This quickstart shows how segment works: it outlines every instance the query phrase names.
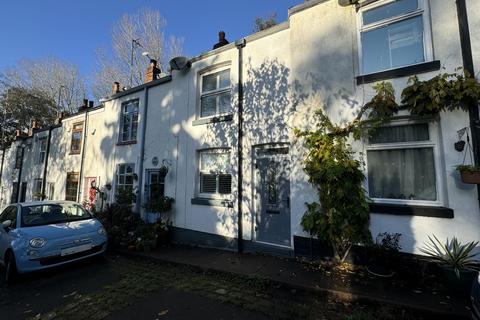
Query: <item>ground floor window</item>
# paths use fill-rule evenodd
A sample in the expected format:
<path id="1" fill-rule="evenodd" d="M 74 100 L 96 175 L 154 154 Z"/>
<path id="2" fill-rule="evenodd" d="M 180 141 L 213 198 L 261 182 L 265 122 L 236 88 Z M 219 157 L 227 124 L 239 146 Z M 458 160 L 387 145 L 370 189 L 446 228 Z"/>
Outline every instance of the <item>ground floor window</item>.
<path id="1" fill-rule="evenodd" d="M 79 174 L 75 172 L 74 172 L 67 173 L 66 191 L 66 195 L 65 199 L 68 201 L 76 201 L 77 199 L 78 188 L 79 180 Z"/>
<path id="2" fill-rule="evenodd" d="M 13 182 L 12 188 L 12 192 L 11 196 L 10 203 L 16 203 L 18 198 L 19 187 L 19 183 L 17 182 Z"/>
<path id="3" fill-rule="evenodd" d="M 135 172 L 134 174 L 135 165 L 133 164 L 119 164 L 117 168 L 116 181 L 116 191 L 126 191 L 133 192 L 134 182 L 134 178 Z"/>
<path id="4" fill-rule="evenodd" d="M 43 196 L 42 195 L 42 191 L 43 179 L 41 178 L 36 178 L 35 180 L 34 178 L 33 191 L 33 199 L 34 201 L 38 201 L 42 200 Z"/>
<path id="5" fill-rule="evenodd" d="M 437 179 L 435 159 L 435 143 L 428 123 L 416 123 L 414 124 L 396 125 L 380 128 L 370 140 L 367 149 L 368 183 L 369 196 L 374 199 L 410 200 L 427 201 L 438 201 Z"/>
<path id="6" fill-rule="evenodd" d="M 230 158 L 228 149 L 213 149 L 209 150 L 199 151 L 199 193 L 205 195 L 226 195 L 231 194 L 231 189 L 232 177 L 230 173 Z"/>
<path id="7" fill-rule="evenodd" d="M 48 182 L 46 188 L 46 193 L 47 191 L 46 198 L 46 199 L 50 200 L 54 200 L 54 197 L 55 183 L 52 182 Z"/>

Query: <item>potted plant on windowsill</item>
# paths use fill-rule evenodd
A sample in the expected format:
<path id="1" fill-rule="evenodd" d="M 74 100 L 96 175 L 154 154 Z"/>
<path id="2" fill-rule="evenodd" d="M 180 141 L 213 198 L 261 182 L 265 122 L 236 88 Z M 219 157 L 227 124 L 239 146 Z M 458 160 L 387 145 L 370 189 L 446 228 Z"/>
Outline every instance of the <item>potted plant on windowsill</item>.
<path id="1" fill-rule="evenodd" d="M 456 167 L 457 169 L 460 173 L 461 179 L 463 183 L 472 184 L 480 184 L 480 166 L 470 165 L 460 165 Z"/>
<path id="2" fill-rule="evenodd" d="M 463 244 L 455 237 L 453 237 L 450 242 L 447 238 L 446 244 L 441 242 L 433 235 L 429 240 L 420 251 L 428 256 L 429 260 L 439 265 L 445 276 L 446 283 L 451 286 L 452 290 L 462 295 L 468 294 L 473 280 L 480 268 L 480 262 L 474 258 L 479 254 L 474 253 L 473 251 L 479 243 L 474 241 Z"/>

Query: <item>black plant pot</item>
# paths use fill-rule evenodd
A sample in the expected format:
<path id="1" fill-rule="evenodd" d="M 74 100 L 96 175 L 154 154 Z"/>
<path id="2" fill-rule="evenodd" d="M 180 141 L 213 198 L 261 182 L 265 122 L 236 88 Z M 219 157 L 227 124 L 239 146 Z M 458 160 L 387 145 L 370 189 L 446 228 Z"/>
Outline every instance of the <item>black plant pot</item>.
<path id="1" fill-rule="evenodd" d="M 394 273 L 386 264 L 380 263 L 371 263 L 367 268 L 368 272 L 373 275 L 378 277 L 385 278 L 389 278 L 393 277 Z"/>
<path id="2" fill-rule="evenodd" d="M 445 283 L 448 287 L 453 292 L 458 296 L 466 298 L 470 296 L 471 289 L 473 281 L 478 274 L 477 272 L 473 271 L 460 271 L 460 278 L 458 278 L 452 268 L 443 266 L 441 268 L 443 276 Z"/>

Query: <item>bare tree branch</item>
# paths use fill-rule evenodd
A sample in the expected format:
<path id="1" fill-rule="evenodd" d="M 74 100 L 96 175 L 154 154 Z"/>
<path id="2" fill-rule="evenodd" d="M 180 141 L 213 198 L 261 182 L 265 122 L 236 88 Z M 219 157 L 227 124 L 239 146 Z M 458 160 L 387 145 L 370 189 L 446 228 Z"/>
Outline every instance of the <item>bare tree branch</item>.
<path id="1" fill-rule="evenodd" d="M 99 99 L 107 95 L 111 92 L 112 82 L 117 81 L 126 86 L 130 86 L 130 79 L 132 44 L 132 40 L 136 40 L 141 46 L 135 45 L 133 55 L 133 73 L 132 85 L 135 86 L 142 84 L 144 80 L 144 74 L 149 62 L 142 54 L 142 52 L 148 52 L 151 58 L 157 60 L 161 69 L 166 70 L 168 60 L 174 56 L 182 55 L 183 49 L 183 38 L 178 38 L 174 36 L 170 36 L 166 42 L 165 37 L 165 33 L 166 21 L 157 10 L 144 9 L 134 14 L 126 14 L 113 26 L 112 33 L 112 44 L 111 53 L 105 49 L 97 50 L 97 69 L 93 83 L 93 93 L 95 98 Z"/>

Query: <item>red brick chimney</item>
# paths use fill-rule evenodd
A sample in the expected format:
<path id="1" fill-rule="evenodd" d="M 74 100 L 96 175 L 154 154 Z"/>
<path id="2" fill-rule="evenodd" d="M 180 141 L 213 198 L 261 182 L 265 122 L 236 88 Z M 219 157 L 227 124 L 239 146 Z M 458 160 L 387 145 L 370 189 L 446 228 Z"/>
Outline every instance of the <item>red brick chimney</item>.
<path id="1" fill-rule="evenodd" d="M 161 71 L 157 66 L 157 61 L 153 59 L 150 59 L 150 64 L 148 68 L 147 69 L 145 79 L 145 83 L 151 82 L 152 81 L 158 79 L 161 72 Z"/>
<path id="2" fill-rule="evenodd" d="M 57 116 L 55 120 L 55 124 L 60 124 L 65 116 L 65 113 L 63 112 L 57 112 Z"/>
<path id="3" fill-rule="evenodd" d="M 28 132 L 28 136 L 32 136 L 35 130 L 38 129 L 38 124 L 36 120 L 31 120 L 31 122 L 30 127 Z"/>
<path id="4" fill-rule="evenodd" d="M 114 82 L 113 87 L 113 91 L 112 89 L 113 94 L 116 94 L 120 92 L 120 83 L 118 82 Z"/>

